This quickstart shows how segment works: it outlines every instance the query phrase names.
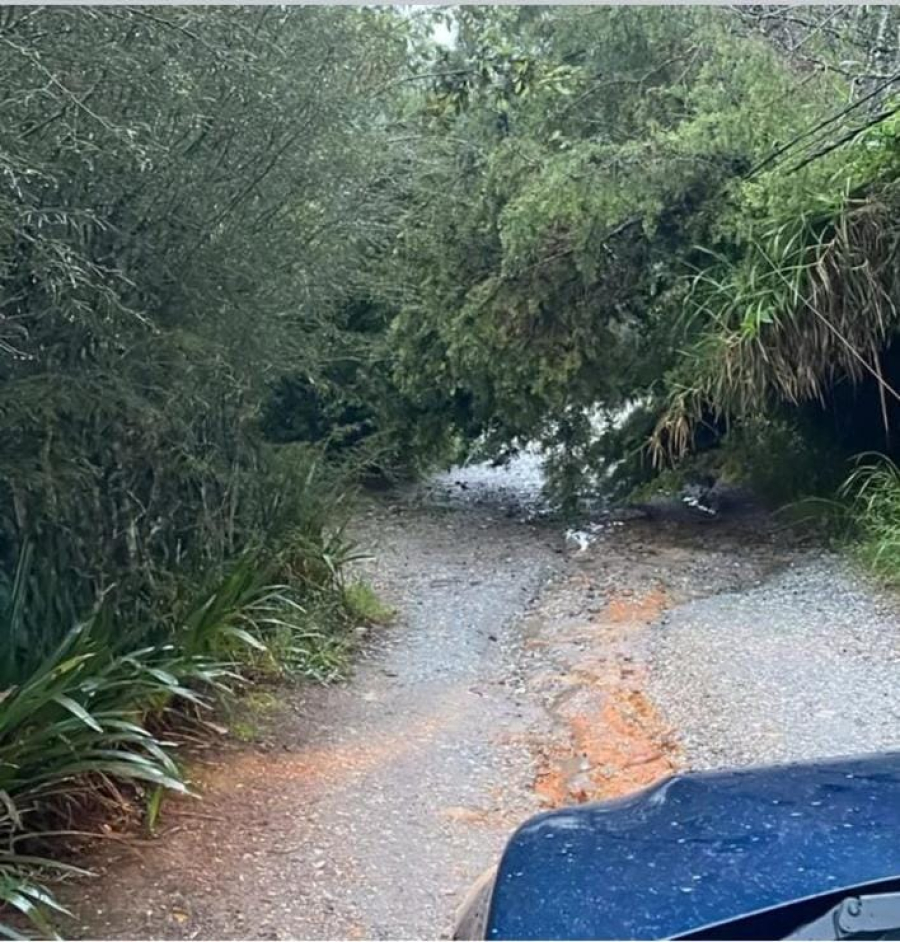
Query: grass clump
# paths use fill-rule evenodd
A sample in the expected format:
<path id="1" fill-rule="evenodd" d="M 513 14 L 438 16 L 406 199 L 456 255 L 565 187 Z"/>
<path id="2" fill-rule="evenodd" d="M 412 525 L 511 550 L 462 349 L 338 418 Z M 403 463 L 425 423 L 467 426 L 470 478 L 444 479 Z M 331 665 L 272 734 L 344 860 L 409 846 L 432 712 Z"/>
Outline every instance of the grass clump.
<path id="1" fill-rule="evenodd" d="M 885 582 L 894 586 L 900 584 L 900 469 L 893 461 L 882 455 L 870 454 L 861 456 L 856 467 L 843 486 L 842 494 L 847 503 L 854 552 L 864 565 Z"/>
<path id="2" fill-rule="evenodd" d="M 343 601 L 352 617 L 362 624 L 374 624 L 379 625 L 388 624 L 393 618 L 396 612 L 391 607 L 385 604 L 369 583 L 358 580 L 344 587 L 343 596 Z"/>
<path id="3" fill-rule="evenodd" d="M 269 727 L 277 716 L 282 702 L 274 690 L 254 688 L 247 691 L 239 697 L 229 707 L 229 719 L 228 726 L 230 734 L 236 739 L 242 742 L 254 742 L 260 738 L 265 729 Z"/>

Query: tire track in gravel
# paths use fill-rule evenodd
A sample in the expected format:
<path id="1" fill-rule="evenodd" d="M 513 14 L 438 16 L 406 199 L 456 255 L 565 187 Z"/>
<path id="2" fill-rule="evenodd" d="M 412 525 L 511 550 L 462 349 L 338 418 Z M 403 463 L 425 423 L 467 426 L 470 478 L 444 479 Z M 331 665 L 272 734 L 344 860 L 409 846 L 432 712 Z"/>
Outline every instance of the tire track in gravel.
<path id="1" fill-rule="evenodd" d="M 104 873 L 95 884 L 81 884 L 75 906 L 82 936 L 98 938 L 427 938 L 448 934 L 456 907 L 472 880 L 496 858 L 511 827 L 541 808 L 532 788 L 533 767 L 530 753 L 514 746 L 511 736 L 529 729 L 536 713 L 514 668 L 520 646 L 519 620 L 550 575 L 564 567 L 560 536 L 549 530 L 480 512 L 433 510 L 401 504 L 375 507 L 358 525 L 358 537 L 378 557 L 371 578 L 401 616 L 363 651 L 351 682 L 326 688 L 305 687 L 287 696 L 272 743 L 226 750 L 195 770 L 205 800 L 197 808 L 170 802 L 161 838 L 135 853 L 105 853 L 94 862 Z"/>
<path id="2" fill-rule="evenodd" d="M 432 938 L 447 935 L 457 906 L 475 877 L 493 863 L 514 826 L 537 811 L 557 805 L 619 796 L 683 767 L 879 745 L 891 741 L 896 724 L 896 607 L 832 558 L 791 543 L 764 514 L 750 513 L 703 522 L 666 518 L 601 523 L 588 550 L 575 552 L 552 527 L 521 522 L 520 481 L 508 489 L 513 502 L 499 505 L 481 489 L 481 470 L 459 484 L 447 478 L 436 492 L 374 505 L 357 526 L 360 541 L 376 554 L 369 575 L 400 617 L 365 646 L 349 683 L 287 692 L 269 741 L 221 749 L 195 768 L 204 803 L 170 802 L 158 841 L 96 856 L 101 878 L 70 888 L 81 936 L 96 938 Z M 821 712 L 819 727 L 837 715 L 838 736 L 811 737 L 810 703 Z M 779 749 L 761 732 L 760 717 L 777 727 Z M 860 717 L 877 706 L 884 718 L 866 728 Z M 867 676 L 866 657 L 883 666 Z"/>

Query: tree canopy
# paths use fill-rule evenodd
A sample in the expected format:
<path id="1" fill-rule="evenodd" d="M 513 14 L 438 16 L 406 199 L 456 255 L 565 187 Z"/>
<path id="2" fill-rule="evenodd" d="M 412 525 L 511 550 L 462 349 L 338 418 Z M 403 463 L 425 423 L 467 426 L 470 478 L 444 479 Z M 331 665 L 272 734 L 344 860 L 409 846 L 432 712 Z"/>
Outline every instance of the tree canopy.
<path id="1" fill-rule="evenodd" d="M 52 902 L 34 877 L 36 856 L 16 848 L 42 830 L 58 837 L 77 783 L 144 782 L 150 819 L 162 788 L 183 788 L 175 762 L 142 722 L 186 703 L 195 709 L 247 667 L 333 677 L 348 643 L 342 633 L 373 597 L 343 581 L 353 549 L 342 533 L 345 489 L 363 480 L 414 474 L 478 451 L 500 461 L 529 442 L 542 445 L 557 502 L 576 508 L 583 494 L 617 497 L 690 468 L 756 477 L 784 497 L 834 486 L 851 455 L 875 447 L 898 459 L 900 124 L 900 7 L 391 7 L 0 7 L 0 632 L 0 896 L 51 935 L 40 906 Z M 898 569 L 900 471 L 888 466 L 858 476 L 855 507 L 876 559 Z"/>
<path id="2" fill-rule="evenodd" d="M 642 452 L 643 473 L 692 449 L 697 429 L 778 411 L 781 405 L 827 399 L 834 387 L 876 376 L 894 324 L 888 193 L 895 174 L 896 50 L 881 48 L 896 31 L 896 12 L 831 9 L 795 19 L 768 8 L 563 8 L 464 8 L 454 13 L 455 40 L 451 48 L 434 48 L 420 70 L 416 107 L 404 113 L 404 124 L 421 136 L 416 163 L 402 198 L 406 209 L 387 280 L 406 285 L 392 329 L 397 381 L 408 400 L 469 440 L 483 436 L 500 447 L 537 438 L 561 467 L 583 478 L 606 466 L 591 414 L 643 402 L 628 453 Z M 861 274 L 859 238 L 874 252 Z"/>

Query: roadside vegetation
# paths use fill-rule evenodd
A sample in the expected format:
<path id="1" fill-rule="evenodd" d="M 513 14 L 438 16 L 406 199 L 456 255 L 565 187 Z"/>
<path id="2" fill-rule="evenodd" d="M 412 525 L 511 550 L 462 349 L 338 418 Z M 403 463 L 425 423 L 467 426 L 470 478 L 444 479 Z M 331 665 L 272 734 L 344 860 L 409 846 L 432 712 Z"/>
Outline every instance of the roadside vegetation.
<path id="1" fill-rule="evenodd" d="M 898 171 L 900 167 L 900 10 L 889 7 L 598 8 L 505 6 L 408 10 L 317 8 L 12 8 L 0 10 L 0 625 L 0 898 L 49 935 L 54 904 L 47 881 L 70 866 L 59 850 L 97 807 L 135 796 L 151 826 L 165 791 L 189 788 L 165 732 L 261 676 L 284 674 L 326 682 L 341 674 L 358 625 L 391 617 L 373 591 L 348 575 L 358 549 L 346 535 L 355 487 L 404 479 L 474 452 L 500 462 L 532 442 L 544 449 L 551 495 L 562 510 L 679 486 L 694 476 L 749 484 L 777 505 L 812 494 L 844 502 L 865 560 L 889 579 L 900 578 Z"/>
<path id="2" fill-rule="evenodd" d="M 364 258 L 378 247 L 384 216 L 367 124 L 379 105 L 370 90 L 390 76 L 399 41 L 381 16 L 324 11 L 145 9 L 11 8 L 0 12 L 3 123 L 0 133 L 0 858 L 0 898 L 48 935 L 54 904 L 46 880 L 70 868 L 60 851 L 101 810 L 127 799 L 153 824 L 163 790 L 189 789 L 166 730 L 185 724 L 260 676 L 287 675 L 329 681 L 343 671 L 356 624 L 372 615 L 373 602 L 344 575 L 357 550 L 344 533 L 353 483 L 352 469 L 332 459 L 327 441 L 293 441 L 277 432 L 290 420 L 277 393 L 283 377 L 340 367 L 343 332 L 338 325 Z"/>
<path id="3" fill-rule="evenodd" d="M 900 586 L 900 468 L 890 459 L 882 455 L 863 455 L 842 488 L 844 519 L 851 544 L 866 567 L 892 586 Z"/>

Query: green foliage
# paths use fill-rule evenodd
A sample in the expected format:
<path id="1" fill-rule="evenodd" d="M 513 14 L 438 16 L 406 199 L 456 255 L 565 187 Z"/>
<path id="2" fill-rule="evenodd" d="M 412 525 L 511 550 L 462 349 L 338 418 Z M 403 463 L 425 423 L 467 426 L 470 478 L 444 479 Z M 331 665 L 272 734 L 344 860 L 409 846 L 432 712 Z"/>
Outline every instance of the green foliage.
<path id="1" fill-rule="evenodd" d="M 364 581 L 358 580 L 346 586 L 344 590 L 344 601 L 354 619 L 363 624 L 386 624 L 392 620 L 395 614 L 394 610 L 385 604 L 371 585 Z"/>
<path id="2" fill-rule="evenodd" d="M 35 873 L 71 870 L 46 856 L 56 838 L 67 835 L 58 827 L 67 803 L 90 781 L 94 790 L 102 790 L 107 779 L 185 791 L 184 779 L 163 744 L 141 724 L 146 710 L 159 710 L 175 698 L 202 704 L 202 696 L 184 683 L 220 685 L 227 673 L 224 665 L 204 658 L 185 658 L 171 645 L 130 650 L 116 647 L 106 619 L 98 615 L 74 629 L 37 669 L 28 673 L 17 685 L 6 687 L 0 709 L 0 827 L 4 849 L 0 857 L 0 900 L 24 914 L 44 935 L 52 934 L 45 910 L 58 907 Z"/>
<path id="3" fill-rule="evenodd" d="M 695 427 L 709 415 L 737 418 L 770 415 L 786 404 L 796 407 L 809 402 L 827 403 L 841 383 L 877 382 L 883 390 L 885 419 L 890 386 L 884 379 L 882 357 L 899 325 L 897 314 L 900 289 L 892 259 L 895 245 L 896 187 L 871 180 L 866 195 L 850 199 L 842 182 L 805 190 L 805 209 L 794 206 L 773 208 L 770 214 L 755 220 L 728 252 L 714 252 L 709 265 L 695 276 L 687 300 L 687 332 L 692 341 L 667 377 L 669 404 L 653 437 L 656 450 L 681 455 L 691 447 Z"/>
<path id="4" fill-rule="evenodd" d="M 330 556 L 327 568 L 319 568 L 322 558 L 335 550 L 321 548 L 304 568 L 306 582 L 275 586 L 270 580 L 284 560 L 258 551 L 245 553 L 215 584 L 178 604 L 165 624 L 131 625 L 125 631 L 108 605 L 71 631 L 35 670 L 28 664 L 18 678 L 7 672 L 0 711 L 0 837 L 9 850 L 0 855 L 0 899 L 23 910 L 45 932 L 42 904 L 55 905 L 45 889 L 38 900 L 26 888 L 38 886 L 31 874 L 38 866 L 52 871 L 57 865 L 49 858 L 18 850 L 33 844 L 52 851 L 54 838 L 68 833 L 57 824 L 71 809 L 69 803 L 89 782 L 91 795 L 103 790 L 107 778 L 148 789 L 147 827 L 153 829 L 163 788 L 183 792 L 187 787 L 166 743 L 147 729 L 146 720 L 153 717 L 155 730 L 166 713 L 184 708 L 203 709 L 240 680 L 239 671 L 254 672 L 265 661 L 325 682 L 341 671 L 349 643 L 348 630 L 362 618 L 360 599 L 366 602 L 369 613 L 379 608 L 374 594 L 346 593 L 340 586 L 340 560 Z M 21 597 L 12 597 L 0 628 L 6 635 L 16 619 Z M 290 559 L 295 568 L 311 544 L 308 534 L 304 544 L 291 546 Z M 27 575 L 27 557 L 20 566 L 19 593 Z"/>
<path id="5" fill-rule="evenodd" d="M 734 12 L 708 8 L 566 8 L 466 9 L 454 17 L 458 35 L 454 49 L 437 51 L 423 72 L 435 76 L 422 95 L 421 112 L 406 118 L 421 130 L 422 172 L 409 180 L 398 248 L 390 269 L 408 284 L 391 329 L 396 351 L 396 377 L 403 399 L 422 414 L 440 416 L 429 441 L 446 436 L 491 442 L 498 452 L 523 441 L 540 441 L 549 454 L 550 483 L 565 505 L 609 479 L 603 461 L 644 474 L 646 462 L 630 442 L 613 458 L 588 419 L 599 408 L 617 410 L 629 402 L 677 395 L 693 367 L 683 356 L 703 331 L 697 316 L 683 316 L 690 270 L 709 278 L 717 258 L 696 247 L 709 244 L 728 266 L 743 250 L 742 233 L 764 194 L 747 179 L 776 144 L 819 119 L 840 100 L 836 82 L 822 73 L 799 78 L 791 62 L 770 43 L 748 33 Z M 786 290 L 776 275 L 766 275 L 731 300 L 737 332 L 765 324 Z M 719 294 L 732 299 L 733 279 L 722 279 Z M 704 409 L 713 397 L 699 394 L 696 409 Z M 783 266 L 796 267 L 788 245 Z"/>
<path id="6" fill-rule="evenodd" d="M 213 571 L 267 533 L 270 498 L 283 493 L 284 466 L 309 463 L 296 447 L 285 456 L 267 445 L 259 422 L 274 384 L 297 371 L 320 371 L 342 329 L 328 317 L 356 290 L 364 258 L 379 247 L 385 206 L 369 183 L 380 175 L 376 129 L 362 131 L 358 119 L 379 106 L 364 91 L 388 77 L 403 46 L 402 32 L 393 16 L 305 10 L 46 10 L 5 14 L 0 25 L 0 74 L 11 94 L 0 139 L 0 299 L 4 347 L 0 355 L 0 568 L 9 581 L 21 546 L 29 541 L 41 563 L 22 615 L 32 640 L 53 623 L 63 632 L 103 595 L 130 618 L 159 617 L 171 602 L 171 576 Z"/>
<path id="7" fill-rule="evenodd" d="M 842 492 L 849 505 L 854 527 L 855 545 L 860 559 L 876 574 L 892 585 L 900 584 L 900 469 L 894 462 L 882 455 L 864 455 L 845 483 Z"/>
<path id="8" fill-rule="evenodd" d="M 0 11 L 0 56 L 4 117 L 0 131 L 0 616 L 5 642 L 0 658 L 1 893 L 45 932 L 40 867 L 51 867 L 54 831 L 67 804 L 122 779 L 148 790 L 148 827 L 158 810 L 159 786 L 185 788 L 167 747 L 151 733 L 171 710 L 200 709 L 244 675 L 276 665 L 321 678 L 334 676 L 354 617 L 344 599 L 342 568 L 355 553 L 342 534 L 350 461 L 338 468 L 331 443 L 352 444 L 367 391 L 364 370 L 345 372 L 352 357 L 376 361 L 384 325 L 351 308 L 367 289 L 366 265 L 389 242 L 393 205 L 384 183 L 388 160 L 383 94 L 403 60 L 408 28 L 391 12 L 296 9 L 48 8 Z M 327 412 L 327 436 L 276 435 L 267 422 L 279 389 L 294 376 L 328 378 L 345 405 Z"/>
<path id="9" fill-rule="evenodd" d="M 730 426 L 780 421 L 790 411 L 806 430 L 808 405 L 823 406 L 819 432 L 848 404 L 847 387 L 857 387 L 869 410 L 871 384 L 881 386 L 883 426 L 891 425 L 886 355 L 896 331 L 895 237 L 898 116 L 893 67 L 881 60 L 895 17 L 838 10 L 795 17 L 773 11 L 703 8 L 512 8 L 442 12 L 456 33 L 452 46 L 438 47 L 419 36 L 409 90 L 397 108 L 418 155 L 400 186 L 399 238 L 374 292 L 397 311 L 389 327 L 396 399 L 414 431 L 407 439 L 418 453 L 452 456 L 451 443 L 474 443 L 494 454 L 537 440 L 548 455 L 547 476 L 558 503 L 573 508 L 599 488 L 621 495 L 671 462 L 721 442 Z M 589 416 L 636 401 L 649 402 L 657 420 L 642 442 L 615 429 L 601 441 Z"/>

